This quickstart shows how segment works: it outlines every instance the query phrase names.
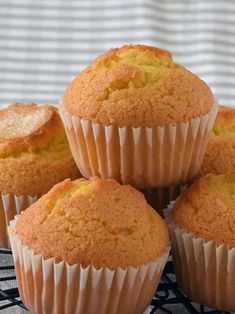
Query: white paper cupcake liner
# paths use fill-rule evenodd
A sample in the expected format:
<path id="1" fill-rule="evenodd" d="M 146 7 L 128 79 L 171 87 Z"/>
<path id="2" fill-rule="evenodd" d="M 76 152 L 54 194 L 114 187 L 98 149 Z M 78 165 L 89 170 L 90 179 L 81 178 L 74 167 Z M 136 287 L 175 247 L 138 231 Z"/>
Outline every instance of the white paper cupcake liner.
<path id="1" fill-rule="evenodd" d="M 196 175 L 200 168 L 204 155 L 207 143 L 207 139 L 217 113 L 217 104 L 215 103 L 210 111 L 204 115 L 191 120 L 186 123 L 182 123 L 170 124 L 163 127 L 120 127 L 116 125 L 111 125 L 107 126 L 91 122 L 72 115 L 64 110 L 62 105 L 60 111 L 72 153 L 80 171 L 84 177 L 98 176 L 104 178 L 113 178 L 124 184 L 131 184 L 140 189 L 156 187 L 163 187 L 181 184 L 185 183 Z"/>
<path id="2" fill-rule="evenodd" d="M 234 295 L 235 291 L 235 248 L 231 248 L 227 244 L 217 245 L 215 241 L 206 241 L 205 239 L 198 237 L 174 224 L 170 216 L 170 213 L 173 203 L 165 213 L 166 217 L 166 221 L 168 225 L 171 237 L 174 268 L 179 286 L 188 297 L 197 302 L 222 311 L 227 311 L 231 312 L 235 311 L 235 299 Z"/>
<path id="3" fill-rule="evenodd" d="M 14 234 L 15 223 L 19 217 L 15 217 L 8 228 L 13 254 L 17 279 L 20 295 L 24 303 L 30 311 L 35 314 L 95 314 L 142 314 L 151 301 L 156 289 L 169 254 L 170 248 L 168 247 L 165 253 L 155 261 L 136 267 L 127 267 L 124 269 L 118 267 L 113 270 L 106 268 L 97 269 L 91 265 L 85 268 L 80 264 L 69 265 L 65 262 L 56 263 L 54 258 L 44 259 L 41 255 L 37 255 L 26 246 L 22 244 L 18 236 Z"/>
<path id="4" fill-rule="evenodd" d="M 3 248 L 10 248 L 10 244 L 7 232 L 7 227 L 12 219 L 14 219 L 15 214 L 16 215 L 21 213 L 20 212 L 28 207 L 38 199 L 38 196 L 32 197 L 28 195 L 25 194 L 18 196 L 14 194 L 10 193 L 6 194 L 0 193 L 0 247 Z"/>

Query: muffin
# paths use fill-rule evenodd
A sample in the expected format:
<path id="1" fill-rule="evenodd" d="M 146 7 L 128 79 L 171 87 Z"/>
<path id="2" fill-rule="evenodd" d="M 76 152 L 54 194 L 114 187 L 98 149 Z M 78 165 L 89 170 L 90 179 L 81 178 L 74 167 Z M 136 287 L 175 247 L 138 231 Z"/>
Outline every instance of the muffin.
<path id="1" fill-rule="evenodd" d="M 71 313 L 102 314 L 106 313 L 141 314 L 151 301 L 160 278 L 169 252 L 169 239 L 167 227 L 163 220 L 146 202 L 142 194 L 130 186 L 123 186 L 112 179 L 103 179 L 93 178 L 89 180 L 81 179 L 73 181 L 68 179 L 58 184 L 22 213 L 19 218 L 11 222 L 9 230 L 20 294 L 24 303 L 32 313 Z"/>
<path id="2" fill-rule="evenodd" d="M 7 226 L 10 220 L 14 218 L 14 215 L 27 207 L 41 195 L 45 193 L 55 184 L 67 178 L 77 178 L 79 173 L 70 151 L 65 132 L 57 109 L 50 105 L 38 106 L 35 104 L 23 104 L 15 103 L 0 111 L 0 190 L 1 194 L 0 201 L 0 247 L 8 247 Z"/>
<path id="3" fill-rule="evenodd" d="M 83 176 L 88 178 L 94 174 L 103 178 L 113 177 L 120 182 L 132 185 L 140 189 L 156 188 L 182 184 L 193 178 L 200 169 L 203 153 L 211 127 L 213 123 L 217 108 L 216 102 L 209 87 L 195 75 L 183 67 L 174 62 L 170 53 L 161 49 L 140 45 L 130 45 L 115 49 L 112 49 L 99 57 L 73 80 L 66 90 L 62 99 L 61 113 L 73 156 Z"/>
<path id="4" fill-rule="evenodd" d="M 208 145 L 206 150 L 205 157 L 200 170 L 198 177 L 210 173 L 216 174 L 235 173 L 235 109 L 223 106 L 219 106 L 219 110 L 211 133 L 209 138 Z"/>
<path id="5" fill-rule="evenodd" d="M 235 311 L 235 301 L 234 297 L 235 281 L 235 192 L 235 174 L 229 174 L 219 175 L 209 174 L 196 181 L 184 192 L 178 198 L 168 216 L 167 220 L 170 229 L 173 251 L 173 257 L 174 267 L 178 283 L 181 288 L 191 299 L 200 303 L 217 309 L 223 311 Z"/>

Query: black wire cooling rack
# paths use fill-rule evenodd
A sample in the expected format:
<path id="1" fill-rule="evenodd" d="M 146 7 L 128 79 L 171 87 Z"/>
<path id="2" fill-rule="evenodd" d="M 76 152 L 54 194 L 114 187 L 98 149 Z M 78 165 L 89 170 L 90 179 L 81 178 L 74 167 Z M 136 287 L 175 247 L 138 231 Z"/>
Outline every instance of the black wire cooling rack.
<path id="1" fill-rule="evenodd" d="M 225 313 L 229 314 L 229 312 L 223 312 L 210 309 L 202 305 L 197 304 L 188 299 L 178 288 L 174 273 L 173 266 L 172 262 L 170 257 L 165 268 L 162 278 L 157 290 L 154 298 L 151 304 L 148 309 L 148 314 L 161 313 L 171 313 L 175 314 L 188 313 L 196 314 L 203 313 L 218 314 Z M 0 310 L 3 314 L 6 309 L 14 307 L 20 307 L 26 310 L 25 306 L 20 299 L 18 290 L 17 288 L 13 262 L 11 254 L 11 251 L 7 250 L 0 249 Z"/>

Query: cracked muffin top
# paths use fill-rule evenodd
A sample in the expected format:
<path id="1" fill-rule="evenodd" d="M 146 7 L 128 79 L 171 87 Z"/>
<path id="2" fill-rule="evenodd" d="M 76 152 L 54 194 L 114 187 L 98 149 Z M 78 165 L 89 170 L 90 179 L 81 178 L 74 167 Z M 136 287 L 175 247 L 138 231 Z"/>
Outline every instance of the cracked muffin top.
<path id="1" fill-rule="evenodd" d="M 17 195 L 26 194 L 33 196 L 40 195 L 46 192 L 55 184 L 67 178 L 71 178 L 75 179 L 79 176 L 79 172 L 73 159 L 70 150 L 63 125 L 56 107 L 49 105 L 39 106 L 35 104 L 29 104 L 15 103 L 0 111 L 0 191 L 3 193 L 13 193 Z"/>
<path id="2" fill-rule="evenodd" d="M 97 58 L 71 82 L 64 94 L 62 101 L 65 110 L 72 114 L 96 123 L 107 125 L 114 124 L 122 126 L 151 126 L 158 125 L 160 126 L 171 123 L 186 122 L 191 119 L 202 115 L 208 112 L 211 108 L 214 102 L 214 98 L 210 89 L 205 82 L 200 79 L 195 75 L 180 65 L 174 63 L 172 56 L 169 52 L 156 48 L 140 45 L 127 45 L 120 48 L 112 49 Z"/>
<path id="3" fill-rule="evenodd" d="M 218 244 L 227 243 L 230 247 L 235 247 L 235 172 L 234 174 L 216 175 L 209 174 L 196 181 L 184 192 L 179 196 L 174 205 L 171 216 L 174 223 L 187 231 L 192 233 L 209 241 L 214 240 Z"/>
<path id="4" fill-rule="evenodd" d="M 71 264 L 81 263 L 84 267 L 91 264 L 97 268 L 103 267 L 116 268 L 114 267 L 137 266 L 155 260 L 164 253 L 168 245 L 169 240 L 167 226 L 161 217 L 147 204 L 142 193 L 129 186 L 121 185 L 113 179 L 105 179 L 93 178 L 89 180 L 81 179 L 73 181 L 68 179 L 58 184 L 22 213 L 16 224 L 15 231 L 23 243 L 36 253 L 41 255 L 45 258 L 55 257 L 56 261 L 64 260 Z"/>
<path id="5" fill-rule="evenodd" d="M 235 172 L 235 109 L 224 106 L 219 106 L 219 110 L 213 127 L 210 135 L 206 152 L 204 160 L 200 171 L 197 177 L 202 176 L 208 173 L 221 174 L 230 173 Z"/>
<path id="6" fill-rule="evenodd" d="M 51 105 L 47 105 L 39 106 L 33 103 L 29 104 L 15 103 L 0 111 L 0 158 L 19 155 L 23 153 L 30 153 L 37 150 L 42 150 L 46 148 L 50 145 L 54 146 L 56 150 L 58 144 L 62 144 L 65 140 L 65 134 L 58 112 L 57 108 Z M 45 150 L 45 153 L 50 153 L 50 151 Z"/>

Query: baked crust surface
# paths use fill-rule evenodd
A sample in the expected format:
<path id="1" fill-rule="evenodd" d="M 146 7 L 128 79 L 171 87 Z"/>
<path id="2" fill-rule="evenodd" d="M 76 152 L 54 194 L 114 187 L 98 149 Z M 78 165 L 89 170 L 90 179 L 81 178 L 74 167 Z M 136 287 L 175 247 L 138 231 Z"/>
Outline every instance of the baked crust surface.
<path id="1" fill-rule="evenodd" d="M 139 45 L 128 45 L 120 48 L 112 49 L 97 58 L 71 82 L 65 92 L 62 102 L 66 110 L 72 114 L 88 120 L 106 125 L 114 124 L 122 126 L 149 126 L 158 125 L 160 126 L 171 123 L 186 122 L 191 119 L 202 115 L 208 112 L 211 108 L 214 102 L 214 98 L 210 89 L 205 82 L 183 67 L 175 63 L 172 58 L 171 54 L 167 51 L 147 46 Z"/>
<path id="2" fill-rule="evenodd" d="M 103 179 L 93 178 L 89 180 L 81 179 L 73 181 L 68 179 L 58 184 L 26 210 L 22 214 L 16 224 L 16 233 L 24 244 L 28 245 L 35 253 L 40 254 L 45 258 L 55 257 L 57 261 L 65 260 L 70 264 L 80 263 L 84 266 L 92 265 L 98 268 L 103 267 L 116 268 L 114 267 L 137 266 L 155 260 L 165 252 L 169 239 L 167 227 L 162 218 L 147 204 L 142 193 L 129 186 L 121 185 L 112 179 Z"/>
<path id="3" fill-rule="evenodd" d="M 16 103 L 0 111 L 0 190 L 2 193 L 27 194 L 33 196 L 40 195 L 46 192 L 55 184 L 69 177 L 73 179 L 79 177 L 79 172 L 73 159 L 71 154 L 66 136 L 57 108 L 51 105 L 47 105 L 39 106 L 35 104 L 24 104 Z"/>

